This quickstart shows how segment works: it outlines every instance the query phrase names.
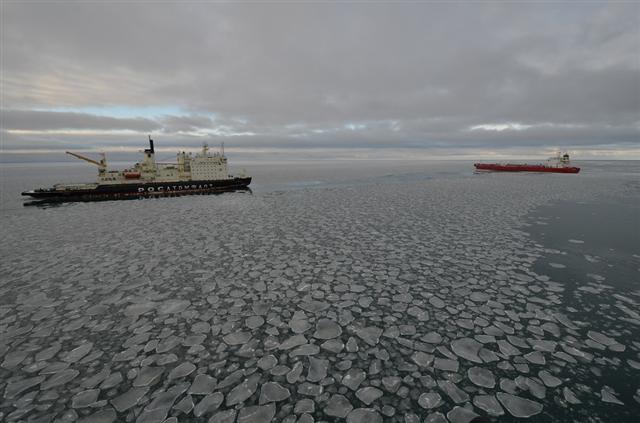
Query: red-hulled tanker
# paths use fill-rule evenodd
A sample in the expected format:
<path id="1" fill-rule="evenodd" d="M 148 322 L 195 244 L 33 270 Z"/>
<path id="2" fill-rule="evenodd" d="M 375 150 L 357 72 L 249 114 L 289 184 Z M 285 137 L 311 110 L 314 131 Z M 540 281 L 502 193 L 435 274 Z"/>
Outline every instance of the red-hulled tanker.
<path id="1" fill-rule="evenodd" d="M 499 163 L 475 163 L 474 165 L 477 170 L 505 172 L 536 172 L 559 173 L 566 173 L 575 174 L 579 173 L 580 169 L 579 167 L 570 166 L 569 154 L 559 155 L 556 157 L 551 158 L 544 164 L 521 164 Z"/>

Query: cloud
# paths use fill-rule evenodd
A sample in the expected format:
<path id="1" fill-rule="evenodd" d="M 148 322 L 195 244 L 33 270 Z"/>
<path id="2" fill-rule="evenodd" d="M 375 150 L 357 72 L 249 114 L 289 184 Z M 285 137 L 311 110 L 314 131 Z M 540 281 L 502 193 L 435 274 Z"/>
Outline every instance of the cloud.
<path id="1" fill-rule="evenodd" d="M 640 133 L 640 5 L 631 3 L 599 4 L 540 3 L 516 4 L 370 3 L 271 3 L 265 4 L 221 3 L 58 3 L 7 3 L 4 7 L 2 31 L 2 112 L 3 149 L 62 144 L 134 146 L 151 131 L 174 145 L 226 140 L 240 148 L 330 149 L 377 148 L 387 152 L 394 149 L 449 148 L 488 148 L 610 145 L 612 149 L 637 143 Z M 99 112 L 119 110 L 118 116 Z"/>
<path id="2" fill-rule="evenodd" d="M 166 115 L 161 120 L 163 127 L 163 131 L 167 133 L 184 132 L 193 132 L 214 127 L 214 119 L 208 116 L 196 115 L 190 115 L 186 116 L 182 115 Z"/>
<path id="3" fill-rule="evenodd" d="M 158 122 L 144 118 L 117 118 L 83 113 L 24 110 L 3 110 L 2 129 L 13 132 L 40 132 L 64 130 L 70 131 L 75 130 L 95 130 L 112 131 L 123 130 L 145 132 L 155 131 L 161 128 Z"/>

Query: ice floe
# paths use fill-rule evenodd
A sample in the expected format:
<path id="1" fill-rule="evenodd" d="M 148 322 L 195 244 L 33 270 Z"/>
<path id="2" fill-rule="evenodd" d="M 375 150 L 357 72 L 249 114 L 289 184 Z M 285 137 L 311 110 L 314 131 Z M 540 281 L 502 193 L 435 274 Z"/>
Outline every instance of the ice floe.
<path id="1" fill-rule="evenodd" d="M 506 408 L 509 413 L 516 417 L 524 418 L 533 416 L 538 414 L 542 411 L 543 407 L 540 403 L 514 395 L 502 392 L 498 392 L 496 395 L 501 404 Z"/>

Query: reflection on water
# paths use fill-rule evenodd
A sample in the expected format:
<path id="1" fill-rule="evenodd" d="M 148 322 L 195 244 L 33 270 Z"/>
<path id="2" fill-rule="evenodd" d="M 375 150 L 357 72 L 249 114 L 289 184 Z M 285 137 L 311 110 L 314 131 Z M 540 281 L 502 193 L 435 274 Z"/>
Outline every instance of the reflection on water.
<path id="1" fill-rule="evenodd" d="M 24 201 L 22 206 L 29 207 L 34 207 L 32 206 L 43 208 L 56 207 L 62 204 L 69 203 L 77 203 L 79 202 L 90 203 L 112 201 L 150 200 L 168 198 L 173 198 L 198 195 L 196 196 L 221 195 L 227 193 L 238 193 L 253 194 L 252 190 L 248 187 L 241 188 L 229 189 L 221 191 L 198 193 L 192 193 L 188 194 L 179 192 L 173 192 L 160 195 L 156 194 L 152 195 L 138 196 L 127 196 L 116 199 L 104 197 L 78 197 L 68 196 L 61 198 L 48 198 Z"/>

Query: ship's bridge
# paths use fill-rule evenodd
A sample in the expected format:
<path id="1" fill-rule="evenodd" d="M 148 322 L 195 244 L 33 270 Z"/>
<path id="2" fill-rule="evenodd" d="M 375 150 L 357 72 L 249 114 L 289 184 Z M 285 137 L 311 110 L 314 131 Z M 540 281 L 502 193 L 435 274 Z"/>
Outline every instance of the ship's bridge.
<path id="1" fill-rule="evenodd" d="M 211 154 L 206 143 L 203 147 L 202 152 L 198 154 L 190 160 L 191 180 L 213 180 L 230 179 L 228 169 L 227 160 L 223 153 L 218 153 L 218 152 Z"/>

